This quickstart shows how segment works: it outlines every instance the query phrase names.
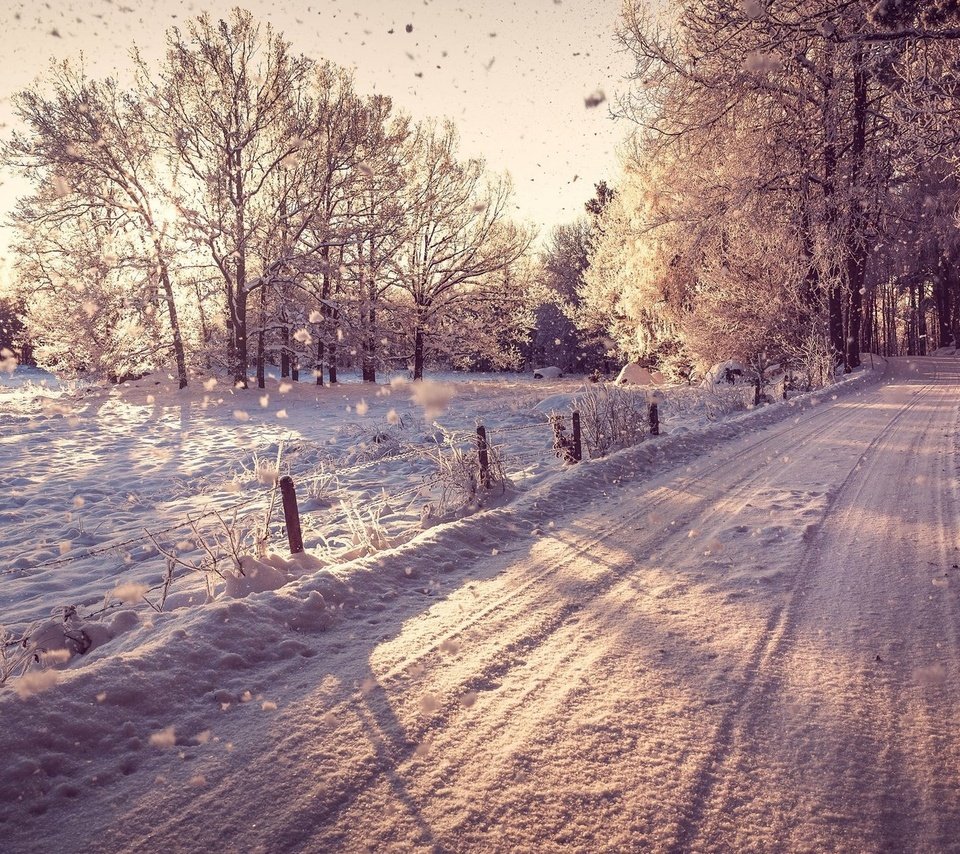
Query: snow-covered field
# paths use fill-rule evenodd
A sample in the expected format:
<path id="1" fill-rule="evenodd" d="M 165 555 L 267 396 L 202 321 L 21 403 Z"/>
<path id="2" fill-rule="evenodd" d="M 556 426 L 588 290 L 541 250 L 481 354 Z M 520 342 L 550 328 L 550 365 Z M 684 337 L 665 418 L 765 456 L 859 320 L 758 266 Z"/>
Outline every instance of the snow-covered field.
<path id="1" fill-rule="evenodd" d="M 290 578 L 283 588 L 155 613 L 144 606 L 116 608 L 86 626 L 99 647 L 12 682 L 0 694 L 0 832 L 5 850 L 366 850 L 672 850 L 949 848 L 960 830 L 957 745 L 956 473 L 957 363 L 953 358 L 895 361 L 882 385 L 872 385 L 882 370 L 821 393 L 704 425 L 665 424 L 668 436 L 565 470 L 550 453 L 550 435 L 536 406 L 545 397 L 575 393 L 577 381 L 446 381 L 447 396 L 417 403 L 406 386 L 272 389 L 263 408 L 256 391 L 177 392 L 149 385 L 40 395 L 25 385 L 2 394 L 3 544 L 0 611 L 15 626 L 70 602 L 89 608 L 129 580 L 148 583 L 164 561 L 141 544 L 31 571 L 38 563 L 77 556 L 218 505 L 266 495 L 251 457 L 272 460 L 282 439 L 297 483 L 312 466 L 362 464 L 359 437 L 394 428 L 424 441 L 436 420 L 450 430 L 471 431 L 475 418 L 517 440 L 507 456 L 540 455 L 497 507 L 454 522 L 421 526 L 422 505 L 386 501 L 378 522 L 393 542 L 348 565 L 320 571 L 314 561 L 263 563 Z M 376 478 L 355 501 L 358 513 L 430 473 L 413 457 L 358 470 Z M 325 562 L 347 542 L 321 547 L 332 510 L 320 497 L 305 514 L 309 548 Z"/>
<path id="2" fill-rule="evenodd" d="M 377 387 L 349 381 L 331 389 L 270 379 L 266 391 L 238 390 L 210 380 L 184 392 L 151 378 L 113 388 L 47 392 L 16 375 L 0 393 L 0 417 L 3 423 L 0 512 L 5 532 L 0 553 L 4 582 L 0 596 L 0 614 L 6 626 L 21 626 L 58 606 L 77 605 L 89 610 L 120 583 L 158 585 L 166 564 L 147 532 L 186 562 L 201 563 L 207 556 L 199 539 L 220 539 L 225 527 L 211 511 L 218 510 L 227 526 L 246 533 L 262 523 L 271 500 L 279 452 L 280 472 L 292 474 L 297 485 L 307 548 L 332 564 L 365 550 L 401 542 L 420 529 L 427 505 L 441 498 L 434 458 L 444 434 L 432 423 L 439 418 L 457 442 L 471 438 L 478 418 L 491 427 L 491 442 L 501 439 L 494 431 L 510 426 L 510 475 L 519 486 L 561 466 L 551 451 L 552 435 L 544 415 L 531 409 L 547 393 L 578 388 L 580 382 L 474 379 L 469 382 L 434 381 L 416 389 L 402 381 Z M 180 566 L 165 611 L 207 590 L 199 575 Z M 271 544 L 282 550 L 280 507 L 272 515 Z M 197 519 L 200 538 L 187 523 Z"/>
<path id="3" fill-rule="evenodd" d="M 479 496 L 485 506 L 505 504 L 564 467 L 553 450 L 553 434 L 546 415 L 553 410 L 568 412 L 584 378 L 543 380 L 501 375 L 444 375 L 414 386 L 401 378 L 377 386 L 353 381 L 323 388 L 271 378 L 265 390 L 239 390 L 210 378 L 182 392 L 169 380 L 152 378 L 109 388 L 60 386 L 54 378 L 23 368 L 0 385 L 0 448 L 0 518 L 5 532 L 0 548 L 0 623 L 16 636 L 56 609 L 75 608 L 82 615 L 118 607 L 142 594 L 165 611 L 191 606 L 227 591 L 234 594 L 277 587 L 298 574 L 399 545 L 429 526 L 476 508 L 454 473 L 442 477 L 437 458 L 474 450 L 477 424 L 483 422 L 494 454 L 509 482 Z M 246 566 L 244 579 L 235 579 L 228 530 L 238 537 L 237 552 L 253 554 L 255 537 L 270 512 L 267 549 L 286 554 L 282 510 L 272 488 L 278 473 L 291 475 L 297 485 L 306 549 L 312 560 L 305 563 Z M 688 429 L 706 414 L 695 406 L 675 427 Z M 180 559 L 165 590 L 166 554 Z M 207 546 L 219 560 L 214 573 Z M 750 396 L 747 388 L 734 395 L 743 401 Z"/>

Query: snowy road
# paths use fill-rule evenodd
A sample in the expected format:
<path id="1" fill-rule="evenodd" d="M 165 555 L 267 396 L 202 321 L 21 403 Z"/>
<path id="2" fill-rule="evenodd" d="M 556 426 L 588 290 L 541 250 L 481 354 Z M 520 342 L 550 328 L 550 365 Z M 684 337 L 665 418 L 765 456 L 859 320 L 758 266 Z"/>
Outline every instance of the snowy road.
<path id="1" fill-rule="evenodd" d="M 22 814 L 8 810 L 0 830 L 8 850 L 180 850 L 295 851 L 372 850 L 503 851 L 960 850 L 960 694 L 957 424 L 960 363 L 951 358 L 892 362 L 885 382 L 722 445 L 680 467 L 639 483 L 610 483 L 609 493 L 531 529 L 521 526 L 482 546 L 486 554 L 439 577 L 436 590 L 401 593 L 326 633 L 297 635 L 301 654 L 245 678 L 267 705 L 154 703 L 154 725 L 206 731 L 193 745 L 142 755 L 128 770 Z M 92 765 L 109 764 L 96 750 Z"/>

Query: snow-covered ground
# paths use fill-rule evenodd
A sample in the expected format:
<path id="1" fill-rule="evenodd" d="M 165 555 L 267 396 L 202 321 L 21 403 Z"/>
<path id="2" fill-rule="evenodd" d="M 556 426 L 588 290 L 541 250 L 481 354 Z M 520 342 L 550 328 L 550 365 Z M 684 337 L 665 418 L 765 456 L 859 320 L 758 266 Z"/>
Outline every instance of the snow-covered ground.
<path id="1" fill-rule="evenodd" d="M 959 365 L 947 358 L 894 361 L 879 387 L 867 376 L 820 395 L 769 406 L 708 426 L 666 425 L 669 436 L 565 470 L 549 454 L 550 438 L 536 405 L 544 396 L 575 393 L 568 380 L 458 383 L 439 421 L 450 429 L 471 430 L 475 417 L 542 452 L 527 484 L 494 509 L 417 533 L 418 509 L 385 507 L 379 523 L 403 541 L 333 571 L 272 559 L 290 580 L 283 588 L 157 614 L 141 606 L 104 614 L 98 647 L 0 690 L 0 836 L 4 850 L 377 850 L 948 849 L 960 833 L 957 724 L 957 511 L 955 446 Z M 3 555 L 0 610 L 27 621 L 62 601 L 102 596 L 158 561 L 156 554 L 119 550 L 30 572 L 37 563 L 80 554 L 214 503 L 242 500 L 257 479 L 249 455 L 271 459 L 284 438 L 293 473 L 355 453 L 358 433 L 344 418 L 430 433 L 432 420 L 401 385 L 373 397 L 367 387 L 273 389 L 261 411 L 258 392 L 180 393 L 142 383 L 130 388 L 36 396 L 20 387 L 2 397 Z"/>
<path id="2" fill-rule="evenodd" d="M 414 385 L 399 377 L 378 386 L 349 381 L 330 388 L 269 378 L 266 390 L 241 390 L 209 378 L 181 392 L 170 379 L 149 378 L 115 387 L 60 386 L 54 378 L 32 369 L 20 369 L 11 379 L 0 374 L 0 517 L 5 531 L 0 547 L 0 623 L 16 636 L 57 609 L 76 608 L 81 616 L 119 605 L 146 589 L 149 600 L 169 611 L 193 605 L 223 591 L 222 575 L 232 572 L 229 558 L 219 560 L 213 573 L 207 546 L 219 557 L 232 552 L 227 530 L 239 536 L 238 551 L 255 552 L 254 537 L 270 514 L 268 547 L 284 553 L 283 515 L 273 488 L 278 473 L 292 475 L 297 486 L 306 548 L 314 560 L 304 565 L 276 563 L 273 569 L 246 567 L 246 578 L 229 584 L 231 594 L 277 586 L 301 573 L 402 544 L 427 527 L 470 509 L 459 507 L 468 497 L 451 473 L 442 478 L 437 456 L 449 460 L 454 450 L 473 452 L 478 422 L 485 424 L 494 457 L 510 482 L 481 495 L 486 505 L 505 504 L 564 468 L 553 449 L 549 412 L 567 412 L 584 385 L 583 377 L 540 381 L 514 375 L 444 375 Z M 678 410 L 675 429 L 689 429 L 706 415 L 697 392 L 692 411 Z M 166 554 L 179 558 L 170 587 L 165 590 Z M 750 397 L 749 388 L 733 392 L 737 404 Z"/>
<path id="3" fill-rule="evenodd" d="M 435 421 L 459 444 L 471 444 L 478 419 L 488 425 L 491 441 L 510 449 L 507 465 L 516 490 L 560 468 L 546 416 L 532 407 L 549 393 L 579 389 L 582 379 L 536 382 L 523 378 L 442 378 L 415 387 L 401 380 L 377 386 L 348 381 L 333 388 L 269 379 L 266 390 L 237 390 L 211 379 L 181 393 L 170 381 L 151 378 L 113 388 L 60 389 L 55 380 L 28 371 L 0 381 L 0 520 L 5 528 L 0 550 L 0 624 L 19 628 L 59 606 L 75 605 L 89 611 L 119 584 L 158 585 L 166 564 L 147 532 L 154 534 L 161 547 L 194 564 L 207 557 L 200 539 L 215 541 L 225 528 L 212 511 L 219 510 L 227 526 L 248 534 L 261 524 L 270 505 L 278 455 L 281 473 L 291 473 L 297 485 L 307 548 L 329 563 L 410 538 L 443 497 L 435 457 L 445 437 Z M 166 611 L 207 590 L 199 576 L 180 566 Z M 279 505 L 272 514 L 272 543 L 281 546 Z M 198 519 L 199 538 L 187 524 Z"/>

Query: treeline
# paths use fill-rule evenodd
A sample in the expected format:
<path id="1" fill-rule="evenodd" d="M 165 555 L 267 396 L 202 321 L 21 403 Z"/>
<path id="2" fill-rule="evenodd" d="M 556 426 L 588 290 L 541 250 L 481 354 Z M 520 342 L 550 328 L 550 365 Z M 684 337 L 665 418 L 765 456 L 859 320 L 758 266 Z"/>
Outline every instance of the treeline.
<path id="1" fill-rule="evenodd" d="M 636 125 L 623 174 L 599 216 L 586 265 L 579 274 L 577 320 L 583 328 L 610 336 L 622 356 L 656 363 L 681 376 L 731 356 L 762 366 L 772 360 L 857 367 L 863 351 L 921 354 L 957 342 L 960 331 L 960 241 L 957 230 L 960 93 L 960 12 L 955 2 L 784 0 L 627 0 L 618 37 L 636 62 L 630 85 L 617 110 Z"/>
<path id="2" fill-rule="evenodd" d="M 513 220 L 509 177 L 490 175 L 481 160 L 462 157 L 451 122 L 413 121 L 383 95 L 360 95 L 346 69 L 294 54 L 282 36 L 238 9 L 226 22 L 203 16 L 167 33 L 166 57 L 156 68 L 134 52 L 135 81 L 125 88 L 112 79 L 93 80 L 72 62 L 57 63 L 43 81 L 13 99 L 20 126 L 4 147 L 3 160 L 31 179 L 34 190 L 16 208 L 17 303 L 37 362 L 54 370 L 122 377 L 170 366 L 184 388 L 193 369 L 224 371 L 243 386 L 253 365 L 262 386 L 267 363 L 281 364 L 283 374 L 312 370 L 318 384 L 336 381 L 338 365 L 359 366 L 368 381 L 383 367 L 408 366 L 419 379 L 428 363 L 499 366 L 515 363 L 533 322 L 537 277 L 531 230 Z"/>

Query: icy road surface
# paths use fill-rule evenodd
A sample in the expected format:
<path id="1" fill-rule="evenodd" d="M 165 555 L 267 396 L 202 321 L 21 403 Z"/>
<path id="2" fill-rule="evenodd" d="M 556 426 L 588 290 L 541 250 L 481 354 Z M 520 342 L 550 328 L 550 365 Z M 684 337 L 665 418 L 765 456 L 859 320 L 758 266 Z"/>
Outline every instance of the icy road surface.
<path id="1" fill-rule="evenodd" d="M 0 842 L 4 851 L 563 851 L 942 851 L 960 848 L 960 689 L 958 681 L 958 563 L 957 431 L 960 361 L 933 358 L 892 361 L 885 381 L 721 445 L 681 466 L 640 482 L 621 482 L 535 527 L 518 525 L 494 542 L 471 543 L 475 558 L 449 570 L 431 591 L 423 577 L 324 632 L 296 633 L 297 652 L 284 659 L 238 649 L 240 673 L 209 670 L 205 654 L 164 682 L 164 673 L 192 651 L 190 628 L 122 664 L 114 662 L 36 696 L 4 703 L 1 748 L 8 764 Z M 268 627 L 264 646 L 292 642 Z"/>

